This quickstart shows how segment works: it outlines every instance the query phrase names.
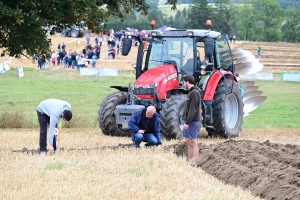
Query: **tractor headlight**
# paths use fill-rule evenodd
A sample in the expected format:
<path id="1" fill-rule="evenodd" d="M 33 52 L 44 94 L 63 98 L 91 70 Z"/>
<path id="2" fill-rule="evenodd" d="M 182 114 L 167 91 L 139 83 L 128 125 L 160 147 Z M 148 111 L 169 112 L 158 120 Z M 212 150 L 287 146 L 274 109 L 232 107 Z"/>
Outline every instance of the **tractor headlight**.
<path id="1" fill-rule="evenodd" d="M 193 31 L 188 31 L 184 33 L 183 36 L 187 36 L 192 37 L 194 35 Z"/>
<path id="2" fill-rule="evenodd" d="M 161 31 L 157 30 L 153 31 L 151 31 L 151 36 L 154 37 L 158 37 L 163 35 Z"/>

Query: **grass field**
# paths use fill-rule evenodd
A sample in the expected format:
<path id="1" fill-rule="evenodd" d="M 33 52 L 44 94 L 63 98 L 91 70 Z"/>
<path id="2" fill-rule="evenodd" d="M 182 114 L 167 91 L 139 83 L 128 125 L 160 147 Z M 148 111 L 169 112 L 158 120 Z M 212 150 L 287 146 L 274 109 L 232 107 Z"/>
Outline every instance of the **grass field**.
<path id="1" fill-rule="evenodd" d="M 115 85 L 127 86 L 130 81 L 132 84 L 135 78 L 131 70 L 119 70 L 119 77 L 80 77 L 78 70 L 58 71 L 41 70 L 30 68 L 25 68 L 24 77 L 18 79 L 15 69 L 0 75 L 1 92 L 0 96 L 1 100 L 0 104 L 2 117 L 7 115 L 7 112 L 14 113 L 18 112 L 25 116 L 29 121 L 37 126 L 36 108 L 40 101 L 50 98 L 56 98 L 65 100 L 71 103 L 74 114 L 74 120 L 71 127 L 93 128 L 98 126 L 97 117 L 97 112 L 102 99 L 107 95 L 117 90 L 109 87 Z M 275 81 L 257 81 L 256 84 L 262 90 L 264 95 L 268 97 L 266 101 L 257 109 L 250 113 L 250 116 L 244 117 L 243 129 L 252 128 L 300 128 L 300 118 L 299 114 L 300 109 L 299 105 L 300 93 L 299 87 L 300 83 L 292 82 L 281 82 L 278 75 Z"/>
<path id="2" fill-rule="evenodd" d="M 188 10 L 191 5 L 192 4 L 180 4 L 176 5 L 176 10 L 171 10 L 172 5 L 158 5 L 158 9 L 161 10 L 164 15 L 165 16 L 169 17 L 172 16 L 174 17 L 176 15 L 177 11 L 183 11 L 184 9 Z"/>

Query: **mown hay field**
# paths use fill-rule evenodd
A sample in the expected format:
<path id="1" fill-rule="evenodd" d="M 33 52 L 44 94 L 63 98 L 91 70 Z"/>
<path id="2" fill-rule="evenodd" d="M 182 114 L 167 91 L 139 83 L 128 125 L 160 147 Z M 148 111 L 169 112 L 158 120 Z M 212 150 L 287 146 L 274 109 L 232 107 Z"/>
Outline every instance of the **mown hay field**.
<path id="1" fill-rule="evenodd" d="M 26 149 L 38 149 L 38 129 L 3 130 L 0 134 L 2 140 L 0 169 L 1 171 L 0 182 L 1 199 L 260 199 L 253 196 L 249 191 L 237 186 L 225 184 L 205 172 L 201 168 L 194 168 L 187 164 L 186 157 L 178 157 L 170 151 L 163 150 L 169 145 L 179 143 L 183 141 L 163 141 L 163 148 L 147 148 L 118 148 L 118 144 L 131 144 L 130 138 L 124 138 L 105 136 L 100 133 L 98 129 L 62 129 L 60 143 L 64 149 L 53 155 L 42 156 L 37 154 L 31 155 L 26 154 Z M 249 139 L 262 142 L 266 140 L 278 143 L 284 143 L 299 144 L 299 130 L 295 129 L 271 130 L 250 130 L 242 131 L 241 136 L 235 140 Z M 224 142 L 224 139 L 206 139 L 202 137 L 197 142 L 207 145 Z M 12 152 L 15 150 L 23 150 L 23 152 Z"/>

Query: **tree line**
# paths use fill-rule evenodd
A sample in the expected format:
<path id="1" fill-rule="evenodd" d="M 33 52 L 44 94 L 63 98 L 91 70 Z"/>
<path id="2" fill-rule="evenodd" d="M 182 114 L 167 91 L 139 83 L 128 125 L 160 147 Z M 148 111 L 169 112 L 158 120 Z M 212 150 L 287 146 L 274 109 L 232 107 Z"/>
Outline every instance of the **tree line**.
<path id="1" fill-rule="evenodd" d="M 299 9 L 300 7 L 300 0 L 276 0 L 280 5 L 283 9 L 291 8 L 295 8 Z M 193 2 L 193 0 L 180 0 L 180 3 L 185 4 L 192 4 Z M 231 0 L 232 3 L 240 3 L 243 1 L 239 0 Z M 207 0 L 208 3 L 214 3 L 214 0 Z"/>
<path id="2" fill-rule="evenodd" d="M 300 10 L 294 7 L 283 9 L 278 0 L 240 0 L 240 4 L 234 4 L 229 0 L 214 0 L 214 5 L 208 4 L 208 0 L 193 0 L 193 3 L 186 9 L 175 11 L 175 16 L 167 16 L 158 9 L 158 0 L 145 0 L 151 6 L 148 15 L 144 16 L 138 13 L 132 13 L 124 18 L 126 19 L 122 22 L 116 17 L 112 17 L 107 24 L 107 27 L 117 30 L 125 29 L 126 27 L 135 28 L 139 30 L 150 30 L 149 21 L 153 19 L 157 21 L 157 28 L 158 28 L 164 25 L 180 29 L 190 28 L 189 29 L 206 29 L 205 20 L 209 18 L 213 22 L 212 30 L 218 31 L 223 34 L 236 35 L 238 40 L 248 40 L 255 41 L 276 42 L 280 41 L 291 42 L 300 42 Z M 298 1 L 292 1 L 295 3 Z"/>

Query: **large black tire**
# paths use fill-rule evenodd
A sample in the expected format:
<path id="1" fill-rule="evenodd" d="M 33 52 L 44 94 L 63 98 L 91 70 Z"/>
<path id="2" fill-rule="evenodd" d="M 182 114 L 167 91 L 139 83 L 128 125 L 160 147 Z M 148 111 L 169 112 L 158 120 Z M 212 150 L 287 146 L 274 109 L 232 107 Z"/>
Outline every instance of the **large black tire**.
<path id="1" fill-rule="evenodd" d="M 184 104 L 187 98 L 187 95 L 173 95 L 163 104 L 162 109 L 160 112 L 161 126 L 161 131 L 163 136 L 167 139 L 182 139 L 183 137 L 182 131 L 184 122 L 182 118 L 183 113 L 184 109 Z"/>
<path id="2" fill-rule="evenodd" d="M 66 31 L 64 29 L 61 33 L 62 38 L 63 37 L 66 37 Z"/>
<path id="3" fill-rule="evenodd" d="M 131 134 L 129 129 L 122 129 L 117 126 L 115 117 L 114 113 L 113 113 L 117 105 L 124 104 L 126 104 L 127 96 L 127 92 L 123 92 L 119 91 L 111 94 L 105 97 L 101 103 L 98 112 L 98 116 L 99 126 L 101 129 L 103 134 L 107 135 L 116 136 L 130 136 Z"/>
<path id="4" fill-rule="evenodd" d="M 79 31 L 77 30 L 72 30 L 70 34 L 72 36 L 70 37 L 77 38 L 79 34 Z"/>
<path id="5" fill-rule="evenodd" d="M 226 95 L 225 88 L 225 80 L 221 80 L 216 90 L 212 107 L 213 107 L 213 121 L 214 131 L 213 135 L 222 137 L 227 138 L 233 138 L 238 136 L 241 130 L 242 125 L 243 121 L 243 102 L 241 93 L 239 89 L 238 83 L 234 82 L 233 84 L 232 93 Z"/>

